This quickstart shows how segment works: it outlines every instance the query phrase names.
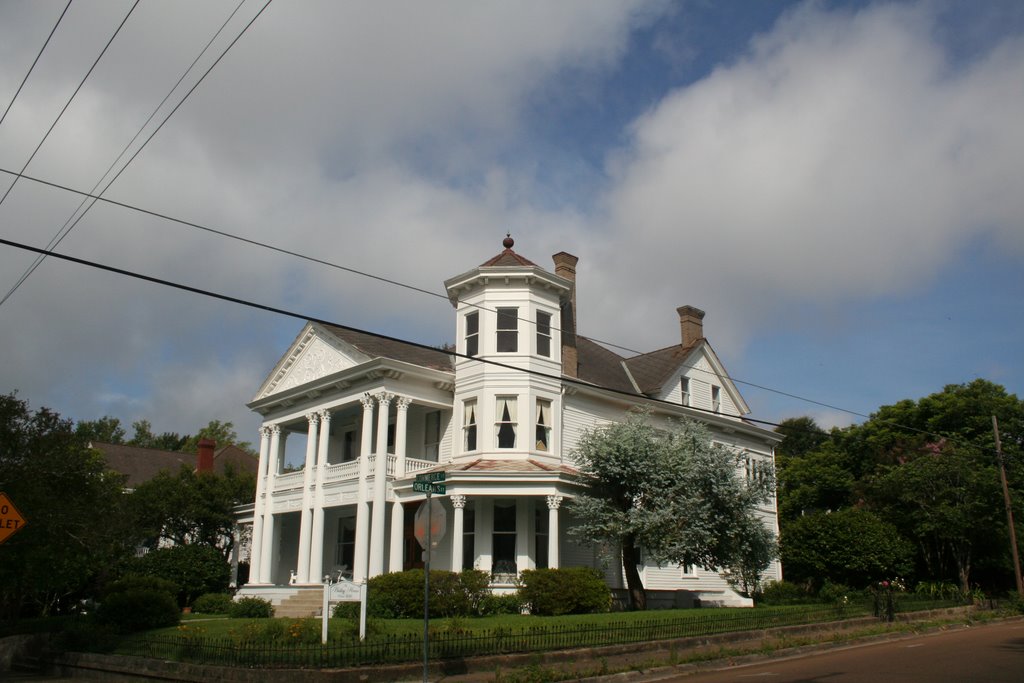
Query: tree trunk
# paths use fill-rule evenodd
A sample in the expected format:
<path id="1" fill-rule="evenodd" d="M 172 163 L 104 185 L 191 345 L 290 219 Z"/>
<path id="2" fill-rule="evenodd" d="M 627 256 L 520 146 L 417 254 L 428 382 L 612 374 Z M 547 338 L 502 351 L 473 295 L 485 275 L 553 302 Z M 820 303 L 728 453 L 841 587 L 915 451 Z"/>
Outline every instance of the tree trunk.
<path id="1" fill-rule="evenodd" d="M 622 561 L 626 576 L 627 586 L 630 598 L 630 609 L 635 610 L 647 610 L 646 595 L 637 567 L 639 560 L 639 550 L 636 546 L 634 537 L 630 535 L 623 539 L 622 550 Z"/>

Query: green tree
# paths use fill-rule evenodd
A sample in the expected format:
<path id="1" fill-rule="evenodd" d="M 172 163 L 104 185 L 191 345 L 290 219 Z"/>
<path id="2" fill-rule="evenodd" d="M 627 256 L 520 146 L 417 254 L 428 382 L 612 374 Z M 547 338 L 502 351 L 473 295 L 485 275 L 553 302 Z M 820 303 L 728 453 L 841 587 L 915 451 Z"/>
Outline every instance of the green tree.
<path id="1" fill-rule="evenodd" d="M 774 430 L 785 438 L 776 446 L 776 462 L 780 465 L 789 458 L 799 458 L 818 449 L 829 440 L 829 434 L 818 426 L 816 422 L 809 416 L 785 419 Z"/>
<path id="2" fill-rule="evenodd" d="M 636 566 L 641 563 L 641 549 L 654 562 L 729 568 L 740 563 L 751 533 L 761 534 L 765 525 L 757 518 L 757 507 L 768 499 L 772 485 L 771 476 L 746 482 L 739 477 L 738 455 L 711 442 L 710 434 L 702 424 L 689 420 L 668 423 L 665 429 L 655 428 L 646 412 L 632 413 L 624 421 L 583 433 L 575 453 L 580 473 L 578 480 L 584 491 L 572 501 L 571 508 L 579 523 L 571 532 L 577 540 L 591 545 L 597 538 L 622 551 L 620 556 L 626 575 L 632 608 L 646 609 L 646 595 Z"/>
<path id="3" fill-rule="evenodd" d="M 907 575 L 912 568 L 913 548 L 899 533 L 896 527 L 864 509 L 848 508 L 837 512 L 806 515 L 791 522 L 782 530 L 780 544 L 783 566 L 789 581 L 810 583 L 815 589 L 819 589 L 824 581 L 862 587 L 879 580 Z"/>
<path id="4" fill-rule="evenodd" d="M 159 435 L 153 435 L 150 421 L 142 419 L 133 423 L 134 434 L 128 444 L 134 446 L 172 451 L 181 451 L 188 438 L 173 432 L 164 432 Z"/>
<path id="5" fill-rule="evenodd" d="M 808 512 L 838 510 L 851 504 L 857 482 L 853 474 L 844 464 L 845 456 L 832 441 L 819 446 L 817 450 L 795 457 L 791 457 L 778 465 L 778 493 L 780 523 L 783 529 L 788 521 L 797 519 Z"/>
<path id="6" fill-rule="evenodd" d="M 197 452 L 199 440 L 210 439 L 216 442 L 218 447 L 233 445 L 254 456 L 258 455 L 250 442 L 240 441 L 232 422 L 222 422 L 218 420 L 212 420 L 196 434 L 188 437 L 185 444 L 179 449 L 183 452 L 193 453 Z"/>
<path id="7" fill-rule="evenodd" d="M 177 587 L 179 606 L 189 606 L 198 596 L 208 593 L 218 593 L 226 591 L 230 582 L 230 566 L 227 561 L 217 549 L 207 545 L 180 545 L 152 550 L 136 560 L 132 568 L 138 573 L 170 581 Z"/>
<path id="8" fill-rule="evenodd" d="M 103 461 L 76 432 L 72 422 L 45 408 L 31 411 L 28 404 L 12 394 L 0 396 L 0 490 L 7 494 L 26 521 L 25 526 L 0 546 L 0 618 L 15 619 L 22 615 L 59 613 L 91 591 L 93 586 L 130 555 L 132 534 L 124 510 L 123 478 L 107 471 Z"/>
<path id="9" fill-rule="evenodd" d="M 80 421 L 76 424 L 75 431 L 76 435 L 85 442 L 98 442 L 116 444 L 123 444 L 126 433 L 117 417 L 105 416 L 96 420 L 88 421 Z"/>
<path id="10" fill-rule="evenodd" d="M 162 472 L 136 488 L 131 501 L 139 528 L 143 530 L 145 538 L 144 544 L 155 548 L 162 540 L 179 545 L 199 544 L 218 548 L 226 558 L 233 549 L 234 509 L 237 505 L 251 501 L 255 493 L 255 479 L 251 474 L 237 471 L 229 467 L 223 475 L 208 472 L 199 473 L 184 465 L 176 474 Z"/>

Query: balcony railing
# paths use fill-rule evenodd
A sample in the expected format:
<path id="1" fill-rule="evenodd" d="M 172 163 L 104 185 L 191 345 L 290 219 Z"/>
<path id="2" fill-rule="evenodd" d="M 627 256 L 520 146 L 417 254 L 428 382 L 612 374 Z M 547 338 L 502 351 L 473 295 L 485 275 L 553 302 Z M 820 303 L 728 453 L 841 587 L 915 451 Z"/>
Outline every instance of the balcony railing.
<path id="1" fill-rule="evenodd" d="M 324 482 L 341 482 L 357 480 L 359 475 L 359 459 L 338 463 L 327 464 L 324 474 Z M 279 491 L 302 487 L 304 483 L 304 469 L 276 475 L 274 483 L 274 490 Z M 405 476 L 410 476 L 416 473 L 436 467 L 439 463 L 429 460 L 405 457 Z M 397 459 L 395 455 L 387 454 L 387 477 L 393 479 L 396 475 Z M 367 471 L 372 477 L 375 467 L 376 455 L 372 455 L 368 458 Z"/>

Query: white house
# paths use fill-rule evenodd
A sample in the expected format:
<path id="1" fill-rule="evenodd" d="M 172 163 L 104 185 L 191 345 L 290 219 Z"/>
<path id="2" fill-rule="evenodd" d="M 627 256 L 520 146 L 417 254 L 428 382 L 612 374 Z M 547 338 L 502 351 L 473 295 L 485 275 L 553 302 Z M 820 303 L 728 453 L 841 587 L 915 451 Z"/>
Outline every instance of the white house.
<path id="1" fill-rule="evenodd" d="M 622 418 L 630 408 L 645 404 L 658 416 L 688 416 L 707 423 L 717 441 L 736 450 L 744 459 L 737 476 L 755 476 L 759 468 L 771 466 L 777 435 L 742 419 L 750 411 L 703 334 L 704 312 L 689 306 L 679 308 L 680 344 L 627 359 L 575 332 L 576 256 L 555 253 L 553 273 L 513 252 L 513 240 L 506 237 L 502 253 L 444 283 L 455 311 L 456 351 L 418 347 L 330 325 L 308 322 L 248 405 L 262 416 L 258 486 L 253 509 L 250 581 L 241 591 L 278 600 L 307 586 L 319 588 L 323 575 L 341 572 L 356 581 L 422 565 L 422 551 L 414 537 L 413 518 L 426 496 L 413 490 L 415 474 L 444 470 L 447 492 L 432 499 L 447 510 L 447 530 L 431 561 L 433 569 L 477 568 L 491 573 L 494 590 L 509 590 L 518 572 L 536 567 L 593 566 L 603 571 L 612 588 L 623 587 L 622 567 L 612 566 L 596 546 L 575 544 L 566 533 L 574 521 L 563 503 L 575 495 L 573 450 L 583 430 Z M 700 598 L 703 604 L 747 604 L 714 569 L 648 565 L 640 569 L 646 588 L 669 600 Z M 777 531 L 775 501 L 762 511 L 766 525 Z M 769 578 L 781 577 L 777 563 L 769 571 Z"/>

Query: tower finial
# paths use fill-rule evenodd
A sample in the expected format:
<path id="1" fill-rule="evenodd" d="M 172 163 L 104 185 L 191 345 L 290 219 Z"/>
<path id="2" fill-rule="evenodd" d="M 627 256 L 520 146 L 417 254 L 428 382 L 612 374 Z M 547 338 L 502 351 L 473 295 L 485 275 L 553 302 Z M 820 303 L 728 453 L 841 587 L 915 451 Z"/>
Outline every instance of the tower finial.
<path id="1" fill-rule="evenodd" d="M 511 237 L 508 231 L 504 240 L 503 241 L 503 245 L 506 249 L 510 249 L 514 246 L 514 241 Z"/>

